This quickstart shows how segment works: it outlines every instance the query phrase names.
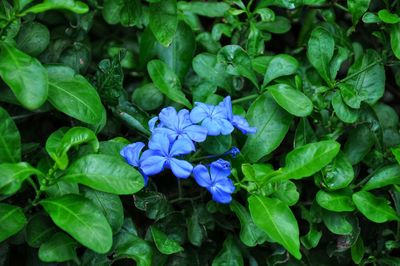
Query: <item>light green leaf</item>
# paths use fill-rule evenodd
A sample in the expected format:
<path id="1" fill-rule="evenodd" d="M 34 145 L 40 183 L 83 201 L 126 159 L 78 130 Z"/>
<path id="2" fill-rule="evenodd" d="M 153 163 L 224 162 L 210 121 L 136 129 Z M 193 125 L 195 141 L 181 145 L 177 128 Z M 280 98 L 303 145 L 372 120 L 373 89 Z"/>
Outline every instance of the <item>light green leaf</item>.
<path id="1" fill-rule="evenodd" d="M 27 222 L 27 221 L 22 208 L 8 204 L 0 203 L 0 242 L 4 241 L 5 240 L 11 236 L 19 232 L 24 227 Z"/>
<path id="2" fill-rule="evenodd" d="M 397 58 L 398 59 L 400 59 L 400 24 L 395 24 L 397 25 L 393 25 L 391 28 L 390 36 L 391 46 L 393 53 Z"/>
<path id="3" fill-rule="evenodd" d="M 353 109 L 347 106 L 344 102 L 340 93 L 341 92 L 335 92 L 332 98 L 332 105 L 334 110 L 336 114 L 339 119 L 346 123 L 354 123 L 358 120 L 359 114 L 357 109 Z"/>
<path id="4" fill-rule="evenodd" d="M 48 76 L 46 70 L 37 59 L 33 58 L 19 50 L 13 45 L 7 42 L 0 41 L 0 76 L 13 92 L 21 105 L 30 110 L 38 109 L 46 100 L 48 96 Z"/>
<path id="5" fill-rule="evenodd" d="M 285 247 L 291 255 L 298 259 L 301 259 L 299 235 L 299 228 L 295 217 L 289 207 L 278 199 L 273 199 L 257 195 L 253 195 L 248 198 L 250 213 L 255 224 L 261 229 L 272 239 Z"/>
<path id="6" fill-rule="evenodd" d="M 345 155 L 340 151 L 333 161 L 326 166 L 323 170 L 323 182 L 324 186 L 331 190 L 336 190 L 340 189 L 345 188 L 353 181 L 355 174 L 352 166 L 350 162 Z"/>
<path id="7" fill-rule="evenodd" d="M 350 14 L 351 12 L 353 24 L 354 26 L 358 21 L 368 9 L 369 8 L 370 0 L 347 0 L 347 4 Z"/>
<path id="8" fill-rule="evenodd" d="M 400 184 L 400 166 L 397 164 L 393 164 L 395 165 L 390 165 L 383 167 L 377 171 L 372 175 L 368 181 L 362 188 L 362 190 L 366 191 L 384 187 L 390 185 L 396 185 Z"/>
<path id="9" fill-rule="evenodd" d="M 271 81 L 278 77 L 292 75 L 296 73 L 299 66 L 299 64 L 297 60 L 293 57 L 289 55 L 285 54 L 280 54 L 273 56 L 268 63 L 266 67 L 266 70 L 264 76 L 263 86 L 265 86 Z"/>
<path id="10" fill-rule="evenodd" d="M 6 110 L 0 107 L 0 163 L 15 163 L 21 161 L 21 138 L 17 127 L 12 119 L 9 115 Z"/>
<path id="11" fill-rule="evenodd" d="M 173 39 L 178 26 L 177 9 L 177 5 L 176 0 L 165 0 L 155 3 L 150 3 L 150 7 L 149 26 L 157 40 L 163 45 L 166 46 L 170 45 Z"/>
<path id="12" fill-rule="evenodd" d="M 307 55 L 308 59 L 320 75 L 326 82 L 331 88 L 333 84 L 332 79 L 330 75 L 330 66 L 329 64 L 332 58 L 334 53 L 335 42 L 330 32 L 325 29 L 321 27 L 316 27 L 311 33 L 310 38 L 308 42 Z"/>
<path id="13" fill-rule="evenodd" d="M 391 13 L 390 11 L 386 9 L 383 9 L 378 12 L 378 16 L 382 22 L 389 24 L 396 24 L 400 22 L 400 17 L 396 14 Z"/>
<path id="14" fill-rule="evenodd" d="M 22 162 L 14 164 L 8 163 L 0 164 L 0 194 L 7 195 L 11 195 L 17 192 L 20 188 L 23 182 L 28 178 L 33 175 L 44 175 L 40 171 L 34 168 L 27 163 Z"/>
<path id="15" fill-rule="evenodd" d="M 89 7 L 84 2 L 71 0 L 44 0 L 42 3 L 34 5 L 26 10 L 20 15 L 23 16 L 29 13 L 42 13 L 49 10 L 66 10 L 79 14 L 83 14 L 88 12 L 89 11 Z"/>
<path id="16" fill-rule="evenodd" d="M 76 252 L 76 248 L 78 247 L 78 243 L 73 239 L 63 232 L 59 232 L 54 235 L 47 241 L 40 246 L 39 251 L 39 257 L 41 261 L 48 262 L 63 262 L 73 260 L 77 263 L 79 262 Z"/>
<path id="17" fill-rule="evenodd" d="M 112 243 L 112 230 L 106 219 L 100 210 L 88 199 L 82 196 L 74 194 L 70 194 L 59 197 L 49 198 L 41 201 L 40 203 L 56 225 L 68 233 L 83 245 L 98 253 L 106 253 L 111 249 Z"/>
<path id="18" fill-rule="evenodd" d="M 293 179 L 299 179 L 310 176 L 317 172 L 327 165 L 335 158 L 338 153 L 340 149 L 340 145 L 338 142 L 331 140 L 322 141 L 313 143 L 306 144 L 300 147 L 296 148 L 287 154 L 285 160 L 285 165 L 282 169 L 280 174 L 270 179 L 272 180 L 283 180 L 292 178 Z"/>
<path id="19" fill-rule="evenodd" d="M 356 208 L 355 207 L 352 201 L 351 195 L 351 191 L 346 191 L 326 192 L 320 189 L 316 195 L 316 200 L 319 205 L 324 208 L 331 211 L 336 212 L 341 212 L 352 211 Z"/>
<path id="20" fill-rule="evenodd" d="M 46 66 L 49 76 L 49 101 L 58 110 L 74 118 L 86 123 L 95 125 L 100 123 L 102 121 L 105 110 L 100 100 L 100 98 L 95 88 L 82 76 L 78 74 L 75 74 L 74 70 L 66 66 L 58 65 Z"/>
<path id="21" fill-rule="evenodd" d="M 159 251 L 163 254 L 170 255 L 178 252 L 183 251 L 183 248 L 175 241 L 169 238 L 166 234 L 155 227 L 151 225 L 151 233 L 156 246 Z"/>
<path id="22" fill-rule="evenodd" d="M 226 11 L 228 11 L 230 7 L 229 4 L 222 2 L 206 2 L 194 1 L 190 2 L 180 1 L 178 3 L 178 9 L 184 12 L 190 12 L 201 16 L 212 17 L 223 17 Z"/>
<path id="23" fill-rule="evenodd" d="M 367 218 L 372 221 L 376 223 L 384 223 L 390 221 L 400 221 L 400 219 L 393 208 L 389 204 L 389 203 L 386 199 L 374 196 L 372 193 L 365 191 L 360 191 L 353 194 L 352 198 L 354 203 L 359 211 Z"/>
<path id="24" fill-rule="evenodd" d="M 153 82 L 159 90 L 169 98 L 174 101 L 178 103 L 182 104 L 189 108 L 193 108 L 191 104 L 186 97 L 182 90 L 180 81 L 178 77 L 163 61 L 159 60 L 153 60 L 148 63 L 147 68 L 150 76 Z"/>
<path id="25" fill-rule="evenodd" d="M 354 216 L 350 213 L 343 212 L 339 212 L 323 211 L 322 214 L 322 218 L 325 225 L 328 229 L 330 231 L 335 234 L 340 235 L 350 235 L 354 229 L 354 225 L 356 224 L 356 220 Z"/>
<path id="26" fill-rule="evenodd" d="M 356 242 L 351 248 L 351 255 L 352 259 L 355 264 L 359 265 L 364 255 L 365 251 L 364 243 L 362 238 L 363 237 L 359 236 Z"/>
<path id="27" fill-rule="evenodd" d="M 123 194 L 132 194 L 137 192 L 143 188 L 144 184 L 143 176 L 136 170 L 118 158 L 109 155 L 99 154 L 91 154 L 83 157 L 74 162 L 67 170 L 62 179 L 71 182 L 76 182 L 90 187 L 94 189 L 109 193 L 122 195 Z"/>
<path id="28" fill-rule="evenodd" d="M 289 114 L 276 103 L 269 92 L 267 92 L 260 96 L 253 102 L 248 111 L 246 117 L 250 125 L 257 128 L 257 133 L 249 135 L 242 149 L 242 154 L 251 162 L 255 162 L 274 151 L 281 143 L 289 129 L 289 127 L 292 121 L 292 116 Z"/>
<path id="29" fill-rule="evenodd" d="M 303 117 L 307 116 L 311 114 L 313 109 L 313 105 L 310 99 L 305 95 L 301 92 L 288 85 L 284 84 L 277 84 L 265 88 L 269 91 L 276 102 L 289 113 L 295 116 Z"/>

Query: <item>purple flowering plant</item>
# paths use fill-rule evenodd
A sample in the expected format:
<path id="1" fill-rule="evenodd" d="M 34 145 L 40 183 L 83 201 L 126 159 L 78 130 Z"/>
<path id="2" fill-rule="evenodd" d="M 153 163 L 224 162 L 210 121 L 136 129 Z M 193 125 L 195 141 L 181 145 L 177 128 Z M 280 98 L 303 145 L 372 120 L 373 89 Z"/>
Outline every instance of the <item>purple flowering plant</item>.
<path id="1" fill-rule="evenodd" d="M 236 190 L 233 182 L 229 177 L 231 174 L 231 166 L 229 162 L 214 155 L 205 156 L 204 159 L 209 160 L 215 160 L 207 165 L 202 164 L 192 165 L 199 160 L 188 156 L 198 148 L 197 144 L 206 141 L 207 137 L 215 137 L 221 135 L 230 135 L 236 127 L 244 134 L 251 134 L 256 132 L 256 128 L 250 126 L 246 119 L 237 115 L 233 115 L 231 99 L 228 95 L 223 101 L 216 105 L 197 102 L 192 110 L 182 109 L 178 111 L 173 107 L 169 107 L 163 108 L 157 116 L 149 120 L 149 126 L 151 134 L 148 144 L 148 149 L 142 151 L 146 145 L 142 142 L 136 142 L 128 145 L 120 151 L 121 156 L 125 158 L 126 162 L 132 166 L 138 169 L 143 176 L 146 186 L 150 177 L 156 175 L 168 168 L 179 179 L 187 179 L 192 175 L 199 186 L 206 188 L 211 194 L 213 200 L 219 203 L 229 203 L 233 200 L 231 194 Z M 222 157 L 229 155 L 235 157 L 239 152 L 238 147 L 232 147 L 230 150 L 220 155 Z"/>

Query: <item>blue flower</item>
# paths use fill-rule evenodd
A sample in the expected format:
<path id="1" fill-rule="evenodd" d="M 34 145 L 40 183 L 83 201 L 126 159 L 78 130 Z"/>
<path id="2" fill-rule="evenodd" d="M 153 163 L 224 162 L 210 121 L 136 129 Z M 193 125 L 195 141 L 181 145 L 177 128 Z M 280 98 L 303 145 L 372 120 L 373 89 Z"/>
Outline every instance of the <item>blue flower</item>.
<path id="1" fill-rule="evenodd" d="M 217 202 L 222 203 L 229 203 L 232 199 L 231 194 L 234 192 L 235 188 L 231 179 L 227 178 L 230 174 L 230 163 L 224 160 L 220 159 L 210 164 L 210 172 L 205 165 L 198 165 L 193 169 L 194 177 L 197 183 L 201 186 L 206 188 L 212 195 L 212 199 Z"/>
<path id="2" fill-rule="evenodd" d="M 159 114 L 158 118 L 160 122 L 158 126 L 155 125 L 156 121 L 154 123 L 154 126 L 151 127 L 153 133 L 157 134 L 160 133 L 166 133 L 171 141 L 176 139 L 185 138 L 191 141 L 198 142 L 202 142 L 206 139 L 207 135 L 207 129 L 199 125 L 193 124 L 189 116 L 189 110 L 183 109 L 178 112 L 172 107 L 166 107 L 168 108 L 163 108 Z M 194 143 L 193 146 L 194 149 Z"/>
<path id="3" fill-rule="evenodd" d="M 224 98 L 224 99 L 219 105 L 221 108 L 225 110 L 227 119 L 231 122 L 233 126 L 240 130 L 243 134 L 252 134 L 256 133 L 256 129 L 255 127 L 251 127 L 246 119 L 242 117 L 237 115 L 233 115 L 232 108 L 231 98 L 232 97 L 228 96 Z"/>
<path id="4" fill-rule="evenodd" d="M 140 154 L 145 145 L 143 142 L 135 142 L 137 143 L 130 144 L 125 147 L 120 151 L 120 155 L 127 161 L 127 163 L 134 167 L 138 168 L 139 172 L 143 175 L 145 185 L 147 185 L 148 181 L 148 176 L 145 174 L 143 172 L 140 168 L 141 163 L 140 162 Z"/>
<path id="5" fill-rule="evenodd" d="M 190 113 L 190 120 L 194 123 L 201 123 L 201 125 L 207 129 L 208 135 L 212 136 L 223 135 L 229 135 L 234 129 L 230 121 L 227 119 L 226 112 L 220 105 L 215 106 L 206 104 L 198 102 L 196 102 L 194 107 Z"/>
<path id="6" fill-rule="evenodd" d="M 193 167 L 189 162 L 175 158 L 176 156 L 183 155 L 190 153 L 193 149 L 193 143 L 189 140 L 185 138 L 180 138 L 175 141 L 171 141 L 166 134 L 153 134 L 150 140 L 148 145 L 149 149 L 144 152 L 141 157 L 140 167 L 145 174 L 151 176 L 159 173 L 165 169 L 163 168 L 167 168 L 171 169 L 174 175 L 179 178 L 185 178 L 189 177 L 192 171 Z"/>

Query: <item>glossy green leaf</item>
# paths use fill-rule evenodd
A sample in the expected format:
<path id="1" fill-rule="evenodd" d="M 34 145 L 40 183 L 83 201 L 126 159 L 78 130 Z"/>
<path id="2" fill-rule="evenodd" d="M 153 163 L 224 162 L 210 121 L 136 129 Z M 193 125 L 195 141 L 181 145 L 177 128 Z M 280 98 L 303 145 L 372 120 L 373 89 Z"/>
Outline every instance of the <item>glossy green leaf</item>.
<path id="1" fill-rule="evenodd" d="M 399 221 L 400 219 L 398 215 L 395 211 L 389 204 L 389 203 L 386 199 L 374 196 L 373 194 L 366 191 L 360 191 L 353 194 L 352 198 L 354 203 L 359 211 L 367 218 L 372 221 L 376 223 L 383 223 L 389 221 Z"/>
<path id="2" fill-rule="evenodd" d="M 73 260 L 76 262 L 79 262 L 76 252 L 76 248 L 78 247 L 78 243 L 73 239 L 66 234 L 62 232 L 58 232 L 52 236 L 49 240 L 42 244 L 39 249 L 39 257 L 42 261 L 47 262 L 63 262 Z"/>
<path id="3" fill-rule="evenodd" d="M 242 154 L 251 162 L 255 162 L 274 151 L 281 143 L 289 129 L 289 127 L 292 121 L 292 116 L 279 106 L 268 92 L 260 96 L 253 102 L 248 111 L 246 117 L 250 125 L 257 128 L 257 133 L 249 135 L 242 149 Z"/>
<path id="4" fill-rule="evenodd" d="M 40 171 L 34 168 L 27 163 L 23 162 L 14 164 L 8 163 L 0 164 L 0 194 L 11 195 L 17 192 L 20 188 L 23 182 L 28 178 L 33 175 L 43 175 Z"/>
<path id="5" fill-rule="evenodd" d="M 149 26 L 157 40 L 163 45 L 166 46 L 170 45 L 173 39 L 178 26 L 177 9 L 177 5 L 176 0 L 165 0 L 155 3 L 150 3 Z"/>
<path id="6" fill-rule="evenodd" d="M 358 21 L 368 9 L 370 4 L 370 1 L 372 0 L 347 0 L 347 4 L 350 14 L 351 12 L 353 24 L 356 24 Z"/>
<path id="7" fill-rule="evenodd" d="M 362 190 L 366 191 L 384 187 L 390 185 L 396 185 L 400 184 L 400 166 L 397 164 L 393 165 L 389 165 L 382 168 L 375 172 L 374 173 L 369 179 L 367 183 L 362 187 Z"/>
<path id="8" fill-rule="evenodd" d="M 274 187 L 275 192 L 274 192 L 269 196 L 280 199 L 281 201 L 285 203 L 289 206 L 293 206 L 294 205 L 298 202 L 300 195 L 300 194 L 297 190 L 296 184 L 288 180 L 283 181 L 272 184 Z"/>
<path id="9" fill-rule="evenodd" d="M 143 9 L 140 1 L 136 0 L 105 0 L 103 4 L 102 14 L 105 21 L 110 24 L 114 25 L 115 24 L 120 23 L 124 26 L 141 26 L 143 18 Z"/>
<path id="10" fill-rule="evenodd" d="M 238 218 L 240 222 L 241 227 L 240 232 L 240 239 L 246 246 L 253 247 L 259 244 L 263 244 L 267 239 L 267 235 L 260 229 L 255 225 L 248 211 L 241 204 L 234 200 L 233 200 L 230 205 L 231 210 L 235 213 Z"/>
<path id="11" fill-rule="evenodd" d="M 97 124 L 101 122 L 105 110 L 100 100 L 100 98 L 95 88 L 82 76 L 78 74 L 75 74 L 74 70 L 66 66 L 58 65 L 47 66 L 49 78 L 49 101 L 55 108 L 64 113 L 83 122 L 90 124 Z"/>
<path id="12" fill-rule="evenodd" d="M 223 244 L 223 246 L 221 250 L 213 260 L 212 264 L 210 265 L 215 266 L 222 266 L 226 265 L 235 266 L 243 266 L 244 264 L 243 257 L 239 248 L 235 242 L 232 236 L 228 236 L 225 240 Z"/>
<path id="13" fill-rule="evenodd" d="M 346 123 L 355 123 L 358 119 L 359 115 L 358 110 L 348 107 L 344 102 L 340 93 L 339 92 L 335 92 L 332 98 L 332 105 L 334 110 L 336 114 L 339 119 Z"/>
<path id="14" fill-rule="evenodd" d="M 150 76 L 157 88 L 170 99 L 176 102 L 184 105 L 189 108 L 193 108 L 191 104 L 187 99 L 185 95 L 182 91 L 181 85 L 180 81 L 178 77 L 163 61 L 159 60 L 153 60 L 148 63 L 147 68 Z"/>
<path id="15" fill-rule="evenodd" d="M 310 99 L 305 95 L 301 92 L 288 85 L 284 84 L 277 84 L 265 88 L 269 91 L 276 102 L 289 113 L 295 116 L 304 117 L 310 115 L 313 109 L 313 105 Z"/>
<path id="16" fill-rule="evenodd" d="M 32 56 L 37 56 L 41 54 L 48 46 L 50 41 L 50 32 L 48 28 L 44 25 L 40 23 L 28 23 L 23 26 L 19 32 L 16 39 L 17 44 L 17 48 L 26 53 Z"/>
<path id="17" fill-rule="evenodd" d="M 354 165 L 360 162 L 370 150 L 374 144 L 375 140 L 373 134 L 369 128 L 369 127 L 365 125 L 361 125 L 354 129 L 349 132 L 349 136 L 343 148 L 344 153 L 349 160 L 352 165 Z"/>
<path id="18" fill-rule="evenodd" d="M 365 253 L 365 249 L 363 240 L 361 236 L 359 236 L 356 242 L 351 248 L 351 255 L 352 259 L 355 264 L 360 264 L 361 261 Z"/>
<path id="19" fill-rule="evenodd" d="M 335 159 L 330 163 L 323 169 L 323 185 L 330 190 L 336 190 L 340 189 L 345 188 L 354 180 L 355 174 L 352 166 L 350 162 L 345 155 L 341 152 L 339 152 Z"/>
<path id="20" fill-rule="evenodd" d="M 359 97 L 357 92 L 353 86 L 345 83 L 339 83 L 338 86 L 339 87 L 342 98 L 343 101 L 350 107 L 355 109 L 359 109 L 361 105 L 361 98 Z"/>
<path id="21" fill-rule="evenodd" d="M 5 109 L 0 107 L 0 163 L 15 163 L 21 161 L 21 139 L 19 131 L 14 122 Z"/>
<path id="22" fill-rule="evenodd" d="M 261 229 L 273 240 L 284 246 L 295 258 L 300 259 L 301 257 L 298 225 L 295 217 L 288 206 L 279 200 L 256 195 L 253 195 L 248 198 L 250 213 L 255 224 Z"/>
<path id="23" fill-rule="evenodd" d="M 312 143 L 307 144 L 303 146 L 296 148 L 287 154 L 285 160 L 285 165 L 282 169 L 280 174 L 271 178 L 274 180 L 299 179 L 310 176 L 320 170 L 328 164 L 335 158 L 338 153 L 340 148 L 340 144 L 335 141 L 331 140 L 326 140 L 328 141 L 323 141 Z"/>
<path id="24" fill-rule="evenodd" d="M 200 144 L 203 150 L 204 149 L 207 153 L 211 154 L 218 155 L 222 154 L 226 152 L 231 148 L 232 144 L 232 136 L 230 135 L 222 135 L 218 136 L 208 136 L 206 140 L 204 142 Z"/>
<path id="25" fill-rule="evenodd" d="M 22 106 L 30 110 L 38 109 L 46 100 L 48 96 L 48 75 L 45 69 L 38 60 L 30 56 L 19 50 L 13 45 L 7 42 L 1 41 L 0 44 L 0 76 L 4 82 L 8 85 Z"/>
<path id="26" fill-rule="evenodd" d="M 136 170 L 119 159 L 109 155 L 99 154 L 91 154 L 83 157 L 74 162 L 67 170 L 62 179 L 71 182 L 76 182 L 90 187 L 94 189 L 109 193 L 122 195 L 123 194 L 132 194 L 137 192 L 143 188 L 144 184 L 143 176 Z"/>
<path id="27" fill-rule="evenodd" d="M 289 55 L 285 54 L 279 54 L 274 56 L 273 56 L 268 63 L 266 67 L 266 70 L 264 75 L 263 86 L 265 86 L 271 81 L 279 77 L 283 76 L 292 75 L 296 73 L 299 66 L 299 64 L 297 60 L 293 57 Z"/>
<path id="28" fill-rule="evenodd" d="M 270 22 L 266 21 L 262 21 L 257 23 L 257 28 L 263 31 L 267 31 L 276 34 L 283 34 L 287 32 L 291 29 L 291 24 L 289 19 L 283 16 L 275 16 L 275 20 Z"/>
<path id="29" fill-rule="evenodd" d="M 170 255 L 178 252 L 183 251 L 183 248 L 175 241 L 168 237 L 165 233 L 153 226 L 152 226 L 150 230 L 154 241 L 157 248 L 162 254 Z"/>
<path id="30" fill-rule="evenodd" d="M 396 24 L 400 22 L 400 17 L 396 14 L 391 13 L 390 11 L 386 9 L 383 9 L 378 12 L 378 16 L 382 22 L 389 24 Z"/>
<path id="31" fill-rule="evenodd" d="M 56 226 L 52 222 L 49 217 L 39 213 L 30 218 L 26 226 L 25 233 L 25 238 L 27 242 L 31 247 L 38 248 L 45 242 L 51 238 L 57 231 Z"/>
<path id="32" fill-rule="evenodd" d="M 331 211 L 336 212 L 341 212 L 352 211 L 356 208 L 355 207 L 352 201 L 351 195 L 352 194 L 347 191 L 326 192 L 322 190 L 320 190 L 316 195 L 316 200 L 319 205 L 324 208 Z"/>
<path id="33" fill-rule="evenodd" d="M 68 233 L 83 245 L 98 253 L 106 253 L 111 249 L 112 243 L 112 230 L 106 219 L 100 210 L 88 199 L 82 196 L 74 194 L 70 194 L 59 197 L 49 198 L 41 201 L 40 203 L 56 225 Z"/>
<path id="34" fill-rule="evenodd" d="M 394 54 L 397 58 L 398 59 L 400 59 L 400 24 L 397 24 L 392 26 L 390 34 L 391 47 Z M 399 19 L 400 21 L 400 18 Z"/>
<path id="35" fill-rule="evenodd" d="M 49 10 L 66 10 L 79 14 L 83 14 L 88 12 L 89 11 L 89 7 L 84 2 L 72 0 L 44 0 L 42 3 L 34 5 L 23 12 L 24 15 L 30 13 L 42 13 Z"/>
<path id="36" fill-rule="evenodd" d="M 230 8 L 229 4 L 222 2 L 210 2 L 190 1 L 192 2 L 179 1 L 178 4 L 178 9 L 185 12 L 185 11 L 193 13 L 201 16 L 212 17 L 223 17 L 226 11 Z"/>
<path id="37" fill-rule="evenodd" d="M 333 56 L 335 43 L 334 39 L 329 32 L 325 29 L 321 27 L 316 27 L 311 33 L 309 41 L 308 40 L 307 55 L 308 59 L 313 66 L 330 87 L 332 84 L 332 78 L 330 75 L 330 71 L 329 64 Z"/>
<path id="38" fill-rule="evenodd" d="M 121 200 L 118 195 L 115 195 L 95 190 L 87 188 L 83 189 L 83 195 L 87 198 L 91 200 L 97 207 L 103 213 L 111 227 L 113 232 L 114 233 L 118 232 L 121 228 L 123 224 L 124 220 L 124 213 L 123 206 Z"/>
<path id="39" fill-rule="evenodd" d="M 354 228 L 354 225 L 356 221 L 354 216 L 350 213 L 342 212 L 337 212 L 323 211 L 322 214 L 322 219 L 325 225 L 328 229 L 330 231 L 335 234 L 340 235 L 349 235 L 353 232 Z"/>
<path id="40" fill-rule="evenodd" d="M 4 241 L 5 240 L 11 236 L 19 232 L 24 227 L 27 222 L 27 221 L 22 208 L 8 204 L 0 203 L 0 242 Z"/>

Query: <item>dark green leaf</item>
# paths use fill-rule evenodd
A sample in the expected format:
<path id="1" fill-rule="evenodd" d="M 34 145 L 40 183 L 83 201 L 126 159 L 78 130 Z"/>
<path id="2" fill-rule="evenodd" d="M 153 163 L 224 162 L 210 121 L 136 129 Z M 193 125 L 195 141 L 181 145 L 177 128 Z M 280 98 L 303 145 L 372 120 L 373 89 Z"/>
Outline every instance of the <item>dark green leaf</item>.
<path id="1" fill-rule="evenodd" d="M 375 140 L 373 134 L 367 125 L 362 125 L 350 131 L 349 136 L 344 146 L 343 151 L 346 156 L 349 160 L 352 165 L 354 165 L 360 162 L 370 150 L 374 144 Z"/>
<path id="2" fill-rule="evenodd" d="M 355 219 L 355 218 L 352 214 L 343 212 L 337 212 L 323 211 L 323 213 L 322 218 L 325 225 L 328 229 L 330 231 L 335 234 L 340 235 L 350 235 L 354 229 Z"/>
<path id="3" fill-rule="evenodd" d="M 9 115 L 6 110 L 0 107 L 0 163 L 15 163 L 21 161 L 21 138 L 17 127 L 12 119 Z"/>
<path id="4" fill-rule="evenodd" d="M 194 1 L 190 2 L 180 1 L 178 3 L 178 9 L 182 11 L 187 11 L 201 16 L 212 17 L 223 17 L 226 11 L 228 11 L 229 7 L 230 6 L 226 3 L 220 2 L 206 2 Z"/>
<path id="5" fill-rule="evenodd" d="M 201 144 L 202 149 L 203 149 L 208 153 L 216 155 L 218 155 L 222 154 L 226 152 L 231 148 L 232 144 L 232 139 L 231 135 L 222 135 L 218 136 L 208 136 L 206 140 L 202 143 Z"/>
<path id="6" fill-rule="evenodd" d="M 177 5 L 176 0 L 165 0 L 155 3 L 150 3 L 150 15 L 149 19 L 150 23 L 149 26 L 157 40 L 163 45 L 166 46 L 170 45 L 173 39 L 178 26 L 177 9 Z"/>
<path id="7" fill-rule="evenodd" d="M 27 242 L 31 247 L 38 248 L 45 242 L 50 239 L 50 238 L 57 230 L 57 229 L 48 216 L 39 213 L 34 216 L 29 220 L 25 230 L 25 237 Z"/>
<path id="8" fill-rule="evenodd" d="M 241 252 L 239 248 L 236 244 L 232 236 L 228 236 L 224 241 L 222 250 L 217 255 L 214 259 L 212 263 L 212 266 L 223 266 L 227 265 L 234 266 L 243 266 L 244 264 L 243 258 Z"/>
<path id="9" fill-rule="evenodd" d="M 175 241 L 169 238 L 166 234 L 155 227 L 151 225 L 151 233 L 156 246 L 159 251 L 163 254 L 170 255 L 178 252 L 183 251 L 183 248 Z"/>
<path id="10" fill-rule="evenodd" d="M 283 76 L 292 75 L 296 73 L 299 66 L 299 64 L 297 60 L 293 57 L 289 55 L 285 54 L 279 54 L 277 55 L 276 55 L 268 62 L 264 76 L 263 86 L 266 86 L 268 83 L 276 78 Z"/>
<path id="11" fill-rule="evenodd" d="M 40 23 L 30 23 L 23 26 L 19 32 L 16 40 L 17 44 L 17 48 L 28 54 L 32 56 L 37 56 L 45 50 L 49 44 L 50 40 L 50 33 L 47 27 Z"/>
<path id="12" fill-rule="evenodd" d="M 24 227 L 27 222 L 27 221 L 22 208 L 8 204 L 0 203 L 0 242 L 4 241 L 5 240 L 11 236 L 19 232 Z"/>
<path id="13" fill-rule="evenodd" d="M 396 165 L 392 165 L 386 166 L 380 169 L 373 174 L 368 181 L 363 187 L 362 190 L 366 191 L 375 189 L 383 187 L 390 185 L 395 185 L 400 184 L 400 167 L 397 163 Z"/>
<path id="14" fill-rule="evenodd" d="M 361 261 L 364 255 L 365 251 L 364 243 L 362 238 L 363 237 L 359 236 L 356 242 L 351 248 L 351 256 L 354 263 L 358 265 Z"/>
<path id="15" fill-rule="evenodd" d="M 358 21 L 368 9 L 370 2 L 370 0 L 347 0 L 347 4 L 349 11 L 350 12 L 352 16 L 353 24 L 356 24 Z"/>
<path id="16" fill-rule="evenodd" d="M 392 26 L 390 34 L 391 47 L 394 54 L 399 60 L 400 58 L 400 24 L 397 24 Z M 400 18 L 399 19 L 400 21 Z"/>
<path id="17" fill-rule="evenodd" d="M 76 252 L 76 248 L 78 247 L 78 243 L 66 234 L 62 232 L 59 232 L 54 235 L 47 241 L 40 246 L 39 253 L 39 257 L 42 261 L 47 262 L 62 262 L 66 261 L 73 260 L 78 263 L 79 261 Z"/>

